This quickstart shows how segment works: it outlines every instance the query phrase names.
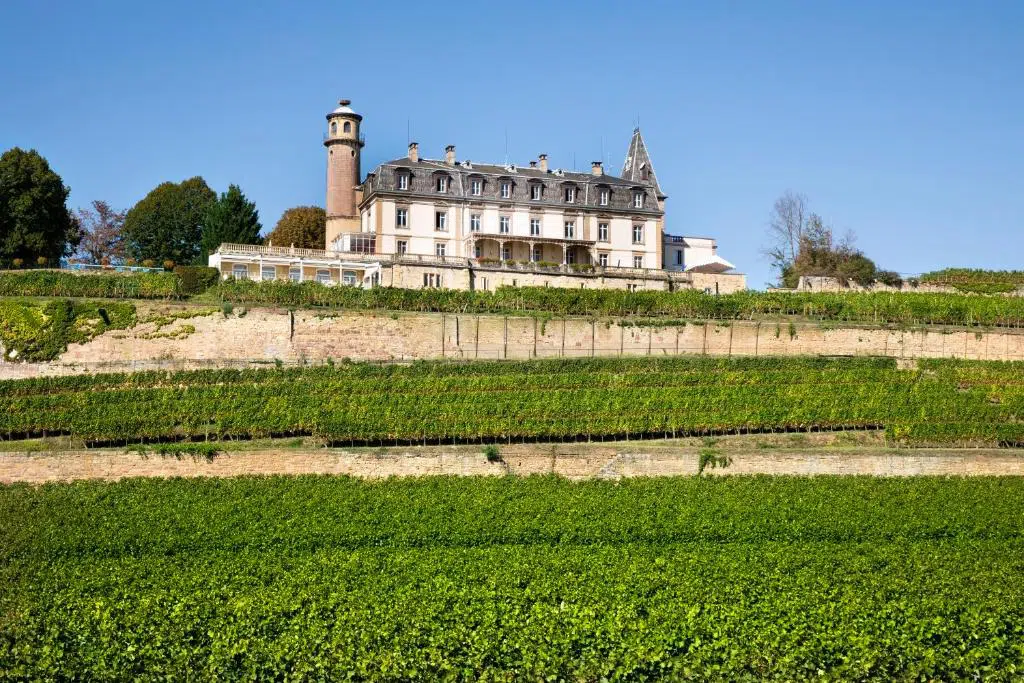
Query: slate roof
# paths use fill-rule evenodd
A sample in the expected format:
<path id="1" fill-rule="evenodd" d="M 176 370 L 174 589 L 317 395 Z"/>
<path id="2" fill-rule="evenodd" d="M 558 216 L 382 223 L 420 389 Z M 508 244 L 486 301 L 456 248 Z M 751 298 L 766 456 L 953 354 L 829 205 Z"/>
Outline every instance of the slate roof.
<path id="1" fill-rule="evenodd" d="M 659 198 L 667 198 L 662 192 L 657 180 L 651 160 L 639 128 L 635 128 L 633 134 L 623 166 L 622 177 L 630 182 L 645 182 L 653 187 Z"/>
<path id="2" fill-rule="evenodd" d="M 451 165 L 442 160 L 422 159 L 413 163 L 407 156 L 382 163 L 368 175 L 363 185 L 365 200 L 375 193 L 445 196 L 472 201 L 491 201 L 537 205 L 575 206 L 613 211 L 661 214 L 656 201 L 659 191 L 646 183 L 606 174 L 598 176 L 591 173 L 565 171 L 557 169 L 543 171 L 539 168 L 490 164 L 480 164 L 464 161 Z M 436 192 L 435 179 L 440 172 L 450 177 L 449 191 L 443 194 Z M 564 202 L 563 190 L 568 183 L 577 187 L 576 201 L 572 204 Z M 647 194 L 643 210 L 633 207 L 633 194 L 637 189 Z M 398 190 L 398 171 L 410 173 L 409 189 Z M 471 179 L 475 175 L 483 181 L 481 196 L 471 195 Z M 511 198 L 501 198 L 500 193 L 501 183 L 506 180 L 513 182 Z M 531 200 L 531 186 L 539 182 L 543 188 L 542 200 Z M 609 204 L 603 206 L 599 204 L 601 185 L 610 191 Z"/>

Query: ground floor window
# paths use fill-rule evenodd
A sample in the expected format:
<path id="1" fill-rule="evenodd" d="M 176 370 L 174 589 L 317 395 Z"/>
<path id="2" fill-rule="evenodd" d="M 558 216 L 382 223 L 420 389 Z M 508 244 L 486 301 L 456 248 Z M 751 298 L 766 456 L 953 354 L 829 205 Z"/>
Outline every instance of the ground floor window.
<path id="1" fill-rule="evenodd" d="M 542 260 L 542 247 L 534 247 L 532 251 L 532 258 L 533 262 L 538 262 Z"/>
<path id="2" fill-rule="evenodd" d="M 643 256 L 633 256 L 633 267 L 638 268 L 643 268 Z"/>
<path id="3" fill-rule="evenodd" d="M 446 254 L 446 243 L 435 243 L 435 255 L 439 257 L 444 257 Z"/>
<path id="4" fill-rule="evenodd" d="M 357 275 L 356 271 L 348 270 L 344 270 L 342 280 L 345 285 L 351 285 L 353 286 L 357 284 Z"/>
<path id="5" fill-rule="evenodd" d="M 433 288 L 441 286 L 441 275 L 433 273 L 424 273 L 423 278 L 423 286 L 426 288 Z"/>
<path id="6" fill-rule="evenodd" d="M 268 266 L 264 265 L 261 269 L 261 280 L 274 280 L 276 277 L 276 268 L 273 266 Z"/>
<path id="7" fill-rule="evenodd" d="M 576 261 L 574 252 L 571 250 L 566 251 L 566 264 L 574 264 Z"/>
<path id="8" fill-rule="evenodd" d="M 301 268 L 296 266 L 289 267 L 289 278 L 291 281 L 298 282 L 302 280 Z"/>
<path id="9" fill-rule="evenodd" d="M 503 246 L 501 252 L 501 258 L 504 260 L 511 260 L 511 246 Z"/>
<path id="10" fill-rule="evenodd" d="M 329 269 L 318 269 L 316 272 L 316 280 L 322 284 L 326 284 L 331 282 L 331 274 Z"/>
<path id="11" fill-rule="evenodd" d="M 245 264 L 234 264 L 232 267 L 232 276 L 236 279 L 248 279 L 248 266 Z"/>
<path id="12" fill-rule="evenodd" d="M 606 253 L 600 253 L 598 259 L 599 257 L 599 265 L 603 267 L 608 266 L 608 261 L 609 255 Z"/>

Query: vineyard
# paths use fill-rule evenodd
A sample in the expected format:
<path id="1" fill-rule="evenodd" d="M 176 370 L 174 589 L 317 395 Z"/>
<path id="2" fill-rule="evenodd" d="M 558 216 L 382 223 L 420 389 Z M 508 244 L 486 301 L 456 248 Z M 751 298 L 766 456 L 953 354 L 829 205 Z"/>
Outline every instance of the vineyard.
<path id="1" fill-rule="evenodd" d="M 181 286 L 179 277 L 172 273 L 94 274 L 76 274 L 60 271 L 33 271 L 15 272 L 10 271 L 0 273 L 0 297 L 55 297 L 129 299 L 171 299 L 177 297 Z"/>
<path id="2" fill-rule="evenodd" d="M 926 273 L 920 276 L 920 281 L 926 283 L 949 285 L 965 292 L 990 294 L 1011 292 L 1020 287 L 1024 286 L 1024 271 L 994 271 L 977 269 L 955 268 L 949 268 L 943 270 Z"/>
<path id="3" fill-rule="evenodd" d="M 340 445 L 634 438 L 745 432 L 884 428 L 894 444 L 1024 444 L 1024 363 L 938 360 L 921 361 L 917 370 L 897 369 L 895 358 L 733 358 L 678 357 L 464 363 L 423 362 L 407 366 L 356 364 L 309 368 L 156 372 L 33 379 L 0 383 L 0 437 L 11 439 L 64 434 L 95 443 L 123 444 L 142 441 L 239 439 L 308 434 Z"/>
<path id="4" fill-rule="evenodd" d="M 330 477 L 277 477 L 218 480 L 135 480 L 0 488 L 0 679 L 419 680 L 1018 680 L 1024 671 L 1024 482 L 1015 479 L 687 478 L 572 483 L 554 478 L 428 479 L 370 482 Z"/>
<path id="5" fill-rule="evenodd" d="M 314 282 L 296 283 L 280 281 L 262 282 L 227 280 L 211 291 L 225 301 L 251 305 L 298 307 L 329 307 L 357 310 L 391 310 L 463 313 L 524 313 L 599 317 L 658 318 L 681 320 L 728 320 L 793 317 L 821 320 L 878 324 L 912 325 L 922 324 L 1007 327 L 1024 327 L 1024 297 L 993 297 L 930 293 L 859 292 L 827 293 L 748 291 L 716 296 L 693 290 L 673 292 L 525 287 L 501 287 L 496 292 L 462 290 L 330 287 Z"/>
<path id="6" fill-rule="evenodd" d="M 220 302 L 258 306 L 461 313 L 523 314 L 662 320 L 730 320 L 790 318 L 885 325 L 943 325 L 1024 328 L 1024 297 L 888 292 L 765 292 L 747 291 L 717 296 L 690 289 L 676 292 L 532 287 L 502 287 L 493 292 L 465 290 L 331 287 L 315 282 L 227 280 L 217 284 L 214 269 L 178 267 L 175 273 L 107 274 L 75 274 L 53 271 L 13 272 L 0 273 L 0 297 L 63 297 L 117 299 L 185 299 L 196 295 L 205 303 Z M 996 292 L 1014 289 L 1018 274 L 981 271 L 939 271 L 934 282 L 972 284 L 979 292 L 996 281 Z"/>

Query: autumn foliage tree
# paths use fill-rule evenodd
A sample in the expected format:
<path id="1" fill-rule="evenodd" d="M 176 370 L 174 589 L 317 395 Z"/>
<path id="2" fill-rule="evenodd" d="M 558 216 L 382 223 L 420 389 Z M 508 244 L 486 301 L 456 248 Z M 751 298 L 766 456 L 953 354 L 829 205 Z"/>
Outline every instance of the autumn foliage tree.
<path id="1" fill-rule="evenodd" d="M 294 246 L 298 248 L 325 249 L 326 213 L 324 209 L 316 206 L 300 206 L 288 209 L 284 212 L 273 230 L 267 237 L 267 241 L 274 245 L 283 247 Z"/>
<path id="2" fill-rule="evenodd" d="M 81 241 L 78 246 L 78 255 L 94 263 L 117 262 L 124 260 L 124 249 L 122 233 L 127 211 L 115 211 L 106 201 L 94 200 L 89 208 L 77 210 L 77 218 L 81 232 Z"/>

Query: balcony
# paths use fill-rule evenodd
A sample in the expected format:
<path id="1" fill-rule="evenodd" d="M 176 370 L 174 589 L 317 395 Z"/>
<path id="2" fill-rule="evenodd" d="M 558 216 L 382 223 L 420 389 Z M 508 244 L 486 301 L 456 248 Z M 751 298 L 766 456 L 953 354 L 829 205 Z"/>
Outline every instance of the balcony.
<path id="1" fill-rule="evenodd" d="M 611 276 L 680 281 L 690 281 L 689 277 L 679 277 L 680 274 L 674 273 L 670 277 L 669 273 L 661 269 L 656 269 L 593 265 L 589 264 L 562 264 L 543 261 L 538 262 L 481 258 L 470 260 L 472 267 L 483 270 L 496 270 L 518 272 L 561 274 L 581 276 Z"/>

